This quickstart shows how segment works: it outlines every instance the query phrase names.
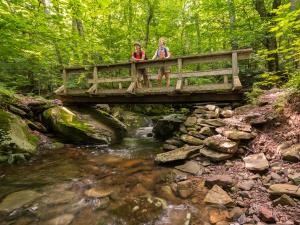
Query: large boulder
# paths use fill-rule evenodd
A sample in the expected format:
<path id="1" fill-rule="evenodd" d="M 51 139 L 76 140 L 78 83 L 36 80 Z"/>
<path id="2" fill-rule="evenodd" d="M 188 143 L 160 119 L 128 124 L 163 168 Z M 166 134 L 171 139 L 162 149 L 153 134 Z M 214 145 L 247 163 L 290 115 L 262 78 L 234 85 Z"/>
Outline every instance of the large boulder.
<path id="1" fill-rule="evenodd" d="M 96 122 L 92 121 L 85 120 L 79 117 L 80 116 L 66 108 L 61 106 L 57 106 L 47 110 L 43 112 L 43 117 L 48 127 L 55 132 L 68 141 L 75 143 L 82 144 L 88 144 L 92 143 L 103 144 L 107 144 L 111 143 L 113 134 L 111 130 L 110 130 L 105 126 L 99 126 Z"/>
<path id="2" fill-rule="evenodd" d="M 153 132 L 156 138 L 163 140 L 165 140 L 169 138 L 173 135 L 173 132 L 179 130 L 180 124 L 184 122 L 186 117 L 184 115 L 180 114 L 173 114 L 166 116 L 161 119 L 158 120 L 153 129 Z"/>
<path id="3" fill-rule="evenodd" d="M 11 113 L 0 109 L 0 157 L 3 161 L 8 160 L 11 155 L 22 153 L 35 153 L 37 149 L 39 138 L 31 133 L 28 127 L 24 121 L 20 117 L 15 115 Z"/>

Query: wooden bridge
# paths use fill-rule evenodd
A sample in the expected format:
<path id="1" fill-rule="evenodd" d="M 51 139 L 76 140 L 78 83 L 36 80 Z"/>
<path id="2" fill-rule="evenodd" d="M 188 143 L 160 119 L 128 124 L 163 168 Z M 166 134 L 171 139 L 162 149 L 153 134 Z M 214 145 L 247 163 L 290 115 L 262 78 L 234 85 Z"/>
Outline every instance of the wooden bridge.
<path id="1" fill-rule="evenodd" d="M 239 77 L 239 71 L 238 60 L 250 59 L 251 49 L 243 49 L 232 51 L 172 58 L 161 60 L 151 60 L 136 62 L 131 62 L 103 65 L 99 65 L 75 67 L 65 67 L 63 70 L 63 85 L 54 92 L 66 103 L 169 103 L 212 102 L 236 101 L 241 100 L 243 95 L 242 86 Z M 157 74 L 158 68 L 165 67 L 172 67 L 170 76 L 171 82 L 170 88 L 157 86 Z M 147 69 L 150 87 L 143 87 L 142 82 L 142 76 L 137 72 L 141 69 Z"/>

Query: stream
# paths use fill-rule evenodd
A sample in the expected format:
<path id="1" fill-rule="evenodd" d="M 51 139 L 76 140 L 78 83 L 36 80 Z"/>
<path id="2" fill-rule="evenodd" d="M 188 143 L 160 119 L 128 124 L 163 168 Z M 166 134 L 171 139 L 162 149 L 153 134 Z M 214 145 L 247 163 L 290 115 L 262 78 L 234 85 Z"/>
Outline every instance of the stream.
<path id="1" fill-rule="evenodd" d="M 11 166 L 5 165 L 0 166 L 0 199 L 7 198 L 6 207 L 11 210 L 3 212 L 0 205 L 0 225 L 33 225 L 38 224 L 61 225 L 155 225 L 190 225 L 190 216 L 202 217 L 202 209 L 196 208 L 184 200 L 176 198 L 172 201 L 166 200 L 160 190 L 162 181 L 169 175 L 172 169 L 155 165 L 153 159 L 160 150 L 162 144 L 152 137 L 152 126 L 138 128 L 130 137 L 126 137 L 121 144 L 113 146 L 68 146 L 62 149 L 53 151 L 45 151 L 31 160 L 29 163 Z"/>

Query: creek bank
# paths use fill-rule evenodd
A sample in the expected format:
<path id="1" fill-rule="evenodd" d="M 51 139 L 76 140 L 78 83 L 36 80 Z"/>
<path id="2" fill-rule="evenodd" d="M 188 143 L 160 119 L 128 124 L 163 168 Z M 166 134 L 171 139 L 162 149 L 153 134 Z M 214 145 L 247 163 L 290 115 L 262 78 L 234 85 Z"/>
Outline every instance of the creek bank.
<path id="1" fill-rule="evenodd" d="M 0 96 L 1 101 L 0 106 L 0 162 L 7 162 L 11 163 L 24 161 L 41 150 L 52 150 L 64 147 L 62 143 L 93 144 L 108 144 L 119 143 L 127 133 L 127 127 L 123 123 L 113 116 L 99 108 L 85 107 L 81 109 L 64 108 L 59 100 L 47 100 L 40 97 L 31 97 L 13 94 L 7 92 L 1 91 Z"/>
<path id="2" fill-rule="evenodd" d="M 156 162 L 162 165 L 167 162 L 170 167 L 174 163 L 176 169 L 182 173 L 180 182 L 184 181 L 193 183 L 189 190 L 192 194 L 187 198 L 191 203 L 206 204 L 211 224 L 233 224 L 238 225 L 245 224 L 249 225 L 260 224 L 300 225 L 300 210 L 299 184 L 300 162 L 299 158 L 300 152 L 299 144 L 300 140 L 300 118 L 299 109 L 293 105 L 299 105 L 299 97 L 292 96 L 288 97 L 284 91 L 272 90 L 261 96 L 257 105 L 248 105 L 233 109 L 229 107 L 220 107 L 216 105 L 207 105 L 195 106 L 184 122 L 180 124 L 178 129 L 173 131 L 173 135 L 164 142 L 163 150 L 167 152 L 156 155 Z M 204 181 L 204 200 L 199 200 L 195 186 Z M 174 180 L 170 185 L 170 190 L 176 195 L 179 181 Z M 186 154 L 186 149 L 197 149 L 191 154 Z M 285 96 L 286 102 L 282 103 L 282 96 Z M 169 197 L 173 193 L 168 193 Z"/>

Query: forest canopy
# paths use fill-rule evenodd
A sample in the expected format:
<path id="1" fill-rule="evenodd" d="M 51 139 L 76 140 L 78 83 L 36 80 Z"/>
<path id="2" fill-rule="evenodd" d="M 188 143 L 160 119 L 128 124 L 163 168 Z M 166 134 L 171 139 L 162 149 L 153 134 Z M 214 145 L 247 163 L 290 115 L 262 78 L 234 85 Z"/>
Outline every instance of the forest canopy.
<path id="1" fill-rule="evenodd" d="M 41 91 L 50 92 L 61 83 L 60 69 L 65 65 L 86 64 L 95 64 L 111 62 L 128 61 L 135 41 L 140 41 L 148 55 L 152 55 L 157 47 L 158 38 L 163 37 L 167 38 L 167 45 L 174 56 L 188 55 L 243 48 L 252 48 L 255 53 L 251 66 L 251 71 L 254 75 L 261 74 L 257 80 L 264 86 L 280 85 L 285 84 L 300 87 L 299 63 L 300 51 L 300 21 L 300 2 L 296 0 L 168 0 L 161 1 L 153 0 L 45 0 L 2 0 L 0 4 L 0 25 L 1 29 L 0 38 L 0 81 L 1 85 L 16 90 L 36 93 Z"/>

